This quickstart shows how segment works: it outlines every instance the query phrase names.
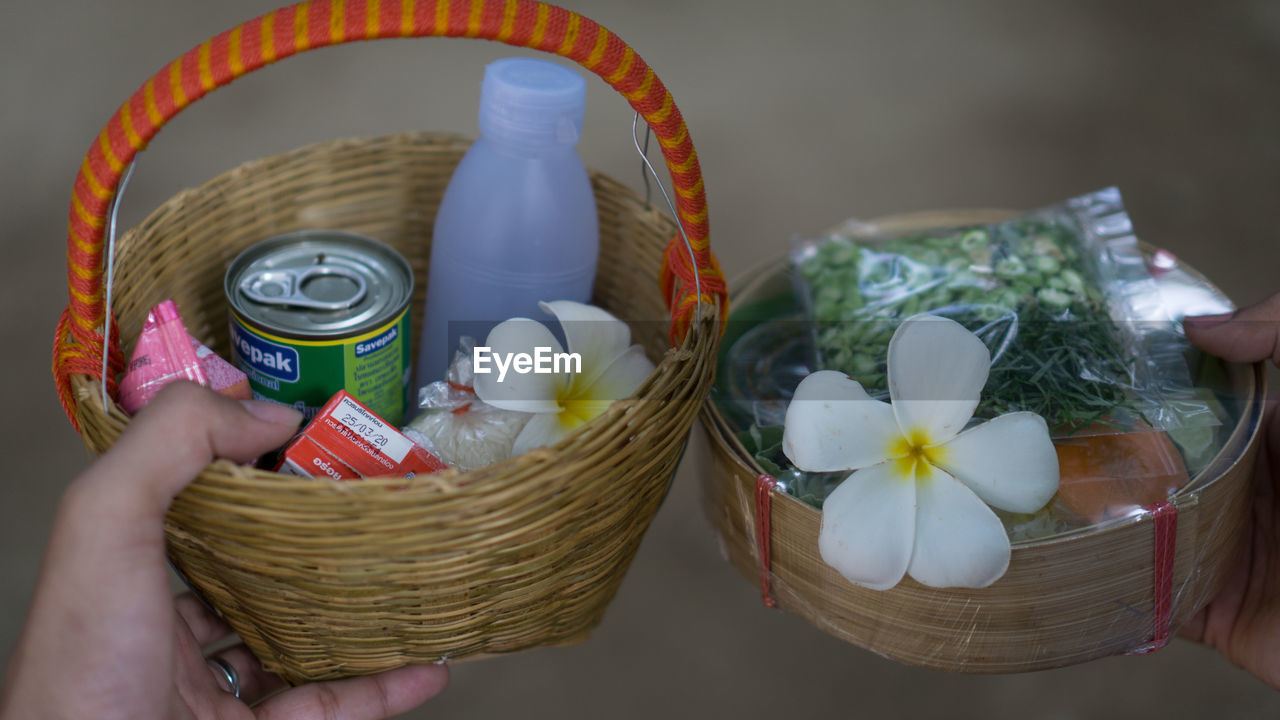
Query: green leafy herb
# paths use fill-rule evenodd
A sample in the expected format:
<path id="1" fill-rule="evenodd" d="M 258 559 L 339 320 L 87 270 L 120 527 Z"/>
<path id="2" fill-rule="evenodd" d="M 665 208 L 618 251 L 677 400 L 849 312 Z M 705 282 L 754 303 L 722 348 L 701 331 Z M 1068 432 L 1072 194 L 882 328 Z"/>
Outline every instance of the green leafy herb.
<path id="1" fill-rule="evenodd" d="M 874 394 L 887 395 L 886 360 L 888 342 L 902 320 L 923 310 L 948 316 L 975 332 L 997 353 L 977 416 L 987 418 L 1018 409 L 1036 412 L 1059 432 L 1082 428 L 1093 423 L 1142 417 L 1141 402 L 1135 395 L 1121 333 L 1109 316 L 1102 293 L 1085 279 L 1093 275 L 1075 240 L 1076 229 L 1055 220 L 1033 218 L 1012 223 L 933 234 L 916 234 L 870 244 L 839 236 L 820 244 L 797 266 L 815 328 L 818 366 L 847 373 Z"/>

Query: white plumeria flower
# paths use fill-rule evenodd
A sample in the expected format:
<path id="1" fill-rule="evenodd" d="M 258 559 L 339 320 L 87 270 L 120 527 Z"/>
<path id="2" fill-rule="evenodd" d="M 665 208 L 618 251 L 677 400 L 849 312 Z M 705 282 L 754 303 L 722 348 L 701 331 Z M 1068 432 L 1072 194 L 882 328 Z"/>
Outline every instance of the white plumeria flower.
<path id="1" fill-rule="evenodd" d="M 799 470 L 817 472 L 855 470 L 825 500 L 819 543 L 822 559 L 855 584 L 879 590 L 893 588 L 906 573 L 927 587 L 986 587 L 1000 578 L 1009 566 L 1010 544 L 1005 528 L 988 504 L 1011 512 L 1030 513 L 1042 508 L 1057 491 L 1059 475 L 1057 457 L 1044 420 L 1033 412 L 1011 412 L 960 433 L 976 409 L 989 372 L 990 353 L 977 337 L 952 320 L 921 313 L 902 322 L 888 346 L 888 383 L 892 405 L 872 399 L 859 383 L 836 371 L 819 371 L 801 381 L 785 416 L 783 450 Z"/>
<path id="2" fill-rule="evenodd" d="M 498 408 L 534 414 L 514 441 L 511 454 L 517 455 L 533 448 L 557 443 L 578 427 L 604 412 L 613 401 L 631 396 L 652 373 L 655 366 L 645 355 L 642 346 L 630 344 L 630 328 L 602 308 L 570 301 L 556 301 L 539 303 L 542 309 L 557 318 L 564 332 L 569 352 L 580 357 L 580 372 L 509 373 L 500 382 L 498 373 L 476 373 L 473 389 L 482 401 Z M 513 318 L 498 325 L 489 333 L 486 343 L 494 357 L 533 352 L 537 348 L 551 348 L 551 353 L 562 353 L 561 345 L 549 329 L 539 322 L 525 318 Z"/>

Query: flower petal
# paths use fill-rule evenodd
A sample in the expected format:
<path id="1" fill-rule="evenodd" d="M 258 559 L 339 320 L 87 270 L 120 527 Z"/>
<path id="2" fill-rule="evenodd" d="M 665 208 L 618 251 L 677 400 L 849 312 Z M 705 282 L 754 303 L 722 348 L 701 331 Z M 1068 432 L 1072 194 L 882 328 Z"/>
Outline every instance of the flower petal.
<path id="1" fill-rule="evenodd" d="M 988 349 L 975 335 L 953 320 L 926 314 L 919 314 L 904 320 L 891 339 L 887 351 L 888 381 L 892 405 L 903 432 L 908 435 L 921 431 L 933 444 L 945 442 L 957 434 L 972 416 L 989 373 L 990 357 Z"/>
<path id="2" fill-rule="evenodd" d="M 934 452 L 934 462 L 967 486 L 986 503 L 1010 512 L 1029 513 L 1037 511 L 1052 498 L 1059 485 L 1058 459 L 1045 422 L 1038 414 L 1027 412 L 1015 412 L 1001 416 L 965 431 Z"/>
<path id="3" fill-rule="evenodd" d="M 847 478 L 827 497 L 823 508 L 819 547 L 822 559 L 853 583 L 877 590 L 890 589 L 902 579 L 910 560 L 915 532 L 915 483 L 901 475 L 899 463 L 887 462 L 859 470 Z"/>
<path id="4" fill-rule="evenodd" d="M 510 366 L 503 376 L 497 366 L 498 362 L 506 363 L 518 353 L 532 354 L 537 347 L 550 347 L 552 352 L 562 352 L 560 344 L 548 329 L 540 323 L 526 318 L 515 318 L 502 322 L 490 332 L 485 343 L 491 355 L 490 361 L 476 366 L 474 388 L 478 397 L 486 403 L 505 410 L 542 413 L 559 411 L 558 396 L 568 379 L 566 375 L 558 373 L 518 372 Z M 483 366 L 489 372 L 480 372 Z"/>
<path id="5" fill-rule="evenodd" d="M 594 380 L 589 384 L 585 384 L 582 376 L 573 378 L 574 397 L 592 401 L 604 401 L 607 405 L 613 401 L 631 396 L 653 373 L 655 366 L 647 357 L 642 346 L 633 345 L 616 357 L 611 364 L 599 371 Z M 587 369 L 585 356 L 583 362 L 584 375 Z"/>
<path id="6" fill-rule="evenodd" d="M 588 387 L 617 358 L 629 349 L 631 336 L 629 326 L 601 308 L 572 301 L 560 300 L 540 303 L 540 307 L 557 318 L 564 332 L 569 352 L 578 354 L 581 358 L 581 381 Z M 619 397 L 630 395 L 630 391 Z"/>
<path id="7" fill-rule="evenodd" d="M 560 422 L 570 429 L 574 429 L 602 414 L 617 400 L 631 396 L 651 376 L 655 366 L 645 355 L 642 347 L 636 344 L 616 358 L 612 364 L 596 377 L 595 381 L 588 387 L 581 387 L 580 375 L 573 378 L 569 390 L 562 399 L 563 410 L 559 415 Z"/>
<path id="8" fill-rule="evenodd" d="M 783 451 L 798 469 L 813 472 L 822 472 L 861 468 L 881 463 L 891 456 L 890 445 L 901 436 L 891 405 L 870 398 L 859 383 L 836 371 L 820 371 L 811 374 L 801 381 L 787 410 L 784 423 Z"/>
<path id="9" fill-rule="evenodd" d="M 917 508 L 914 549 L 907 572 L 918 582 L 931 587 L 986 587 L 1001 577 L 1007 569 L 1010 557 L 1010 544 L 1004 526 L 991 509 L 959 481 L 945 472 L 922 462 L 917 467 Z"/>
<path id="10" fill-rule="evenodd" d="M 541 413 L 532 416 L 516 438 L 511 451 L 512 456 L 519 455 L 533 448 L 554 445 L 564 438 L 571 432 L 571 428 L 562 423 L 555 413 Z"/>

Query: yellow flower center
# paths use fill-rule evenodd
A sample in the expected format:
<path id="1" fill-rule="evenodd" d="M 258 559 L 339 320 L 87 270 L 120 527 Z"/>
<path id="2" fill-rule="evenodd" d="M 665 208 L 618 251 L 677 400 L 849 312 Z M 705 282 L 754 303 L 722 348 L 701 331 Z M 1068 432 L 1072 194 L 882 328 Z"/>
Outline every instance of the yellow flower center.
<path id="1" fill-rule="evenodd" d="M 914 480 L 921 481 L 927 480 L 931 474 L 932 466 L 937 466 L 945 454 L 945 447 L 933 443 L 926 432 L 917 428 L 893 440 L 889 449 L 889 457 L 893 459 L 902 481 Z"/>
<path id="2" fill-rule="evenodd" d="M 557 402 L 561 409 L 557 416 L 559 421 L 566 427 L 570 429 L 575 429 L 593 418 L 600 413 L 601 403 L 579 392 L 575 382 L 571 381 L 557 394 Z"/>

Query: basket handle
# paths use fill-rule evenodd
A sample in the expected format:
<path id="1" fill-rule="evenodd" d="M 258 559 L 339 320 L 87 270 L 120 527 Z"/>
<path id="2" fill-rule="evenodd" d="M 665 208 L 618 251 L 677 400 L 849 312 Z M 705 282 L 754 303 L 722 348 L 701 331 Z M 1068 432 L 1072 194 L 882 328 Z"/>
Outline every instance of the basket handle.
<path id="1" fill-rule="evenodd" d="M 670 245 L 660 272 L 660 284 L 672 316 L 672 339 L 686 335 L 695 308 L 701 303 L 725 305 L 726 288 L 722 274 L 710 251 L 706 203 L 700 167 L 686 125 L 668 90 L 643 59 L 615 34 L 582 15 L 535 0 L 313 0 L 276 10 L 217 35 L 179 57 L 147 81 L 114 114 L 87 153 L 74 183 L 69 216 L 68 251 L 69 302 L 56 331 L 53 369 L 60 399 L 71 421 L 76 424 L 70 381 L 72 373 L 101 377 L 104 311 L 103 283 L 104 225 L 125 168 L 169 120 L 190 104 L 241 76 L 299 52 L 353 41 L 403 37 L 443 36 L 487 39 L 565 56 L 599 76 L 624 97 L 656 134 L 676 192 L 677 217 L 687 236 L 697 268 L 691 267 L 682 242 Z M 123 366 L 114 331 L 108 353 L 114 368 Z M 693 293 L 695 275 L 703 295 Z"/>

